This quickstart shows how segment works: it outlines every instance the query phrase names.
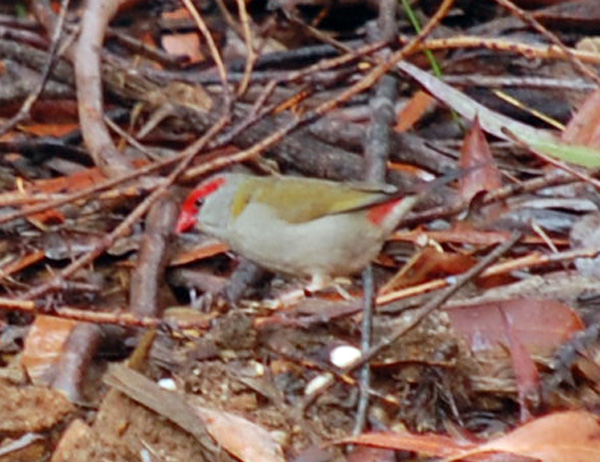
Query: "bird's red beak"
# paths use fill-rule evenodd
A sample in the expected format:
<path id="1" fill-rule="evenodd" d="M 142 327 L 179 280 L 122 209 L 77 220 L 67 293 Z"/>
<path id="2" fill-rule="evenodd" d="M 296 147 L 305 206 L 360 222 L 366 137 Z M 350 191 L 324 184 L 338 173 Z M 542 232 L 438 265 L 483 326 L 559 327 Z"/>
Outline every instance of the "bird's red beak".
<path id="1" fill-rule="evenodd" d="M 196 225 L 198 210 L 197 202 L 200 197 L 203 197 L 203 190 L 199 188 L 190 193 L 183 202 L 178 220 L 175 229 L 178 234 L 191 230 Z"/>
<path id="2" fill-rule="evenodd" d="M 179 234 L 188 231 L 193 228 L 196 222 L 196 214 L 188 210 L 183 209 L 180 214 L 176 226 L 176 232 Z"/>

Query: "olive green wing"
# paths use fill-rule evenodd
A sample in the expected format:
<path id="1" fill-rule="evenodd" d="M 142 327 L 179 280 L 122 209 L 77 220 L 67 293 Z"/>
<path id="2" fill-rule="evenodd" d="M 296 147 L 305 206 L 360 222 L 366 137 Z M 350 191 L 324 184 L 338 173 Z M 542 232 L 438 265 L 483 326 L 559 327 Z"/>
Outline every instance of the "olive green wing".
<path id="1" fill-rule="evenodd" d="M 292 223 L 301 223 L 310 221 L 324 216 L 342 213 L 360 209 L 389 200 L 391 190 L 385 185 L 350 184 L 338 183 L 323 180 L 299 179 L 291 177 L 283 178 L 264 178 L 256 179 L 244 185 L 234 205 L 234 215 L 240 213 L 249 201 L 256 202 L 271 206 L 277 213 L 280 218 Z"/>

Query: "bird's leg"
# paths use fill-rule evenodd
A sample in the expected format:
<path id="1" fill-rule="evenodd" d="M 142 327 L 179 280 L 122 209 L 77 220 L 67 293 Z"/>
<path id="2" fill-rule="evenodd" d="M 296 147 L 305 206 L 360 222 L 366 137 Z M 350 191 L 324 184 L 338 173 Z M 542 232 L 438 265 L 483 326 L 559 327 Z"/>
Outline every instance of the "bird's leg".
<path id="1" fill-rule="evenodd" d="M 312 275 L 310 283 L 305 287 L 305 291 L 307 295 L 311 295 L 316 292 L 320 291 L 328 287 L 332 284 L 331 278 L 326 275 L 322 273 L 316 273 Z"/>
<path id="2" fill-rule="evenodd" d="M 352 296 L 344 286 L 349 287 L 352 283 L 350 279 L 346 278 L 341 278 L 336 278 L 332 281 L 331 286 L 338 294 L 343 300 L 348 301 L 352 300 L 353 298 Z"/>
<path id="3" fill-rule="evenodd" d="M 310 283 L 306 287 L 304 292 L 308 295 L 312 295 L 316 292 L 321 292 L 327 289 L 334 289 L 341 298 L 347 301 L 352 299 L 352 297 L 348 291 L 343 287 L 351 285 L 351 280 L 343 277 L 338 277 L 334 279 L 326 275 L 316 274 L 312 278 Z"/>
<path id="4" fill-rule="evenodd" d="M 280 307 L 287 307 L 295 305 L 307 298 L 312 296 L 316 293 L 331 289 L 335 290 L 342 299 L 347 301 L 353 298 L 344 287 L 352 282 L 346 278 L 337 278 L 333 279 L 327 275 L 318 273 L 313 275 L 309 284 L 300 289 L 293 289 L 284 293 L 277 297 L 277 301 L 276 305 Z"/>
<path id="5" fill-rule="evenodd" d="M 277 305 L 281 307 L 289 307 L 297 304 L 308 297 L 312 296 L 316 292 L 320 291 L 332 285 L 331 280 L 329 277 L 321 273 L 317 273 L 312 275 L 310 283 L 302 288 L 289 290 L 277 297 Z"/>

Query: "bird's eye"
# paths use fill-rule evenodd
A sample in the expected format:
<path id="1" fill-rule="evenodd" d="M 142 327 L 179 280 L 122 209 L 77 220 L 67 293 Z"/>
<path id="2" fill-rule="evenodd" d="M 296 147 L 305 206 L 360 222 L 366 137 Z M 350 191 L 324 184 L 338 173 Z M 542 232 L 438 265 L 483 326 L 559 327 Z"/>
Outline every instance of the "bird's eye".
<path id="1" fill-rule="evenodd" d="M 203 205 L 204 199 L 203 197 L 199 198 L 198 198 L 195 203 L 196 207 L 199 208 Z"/>

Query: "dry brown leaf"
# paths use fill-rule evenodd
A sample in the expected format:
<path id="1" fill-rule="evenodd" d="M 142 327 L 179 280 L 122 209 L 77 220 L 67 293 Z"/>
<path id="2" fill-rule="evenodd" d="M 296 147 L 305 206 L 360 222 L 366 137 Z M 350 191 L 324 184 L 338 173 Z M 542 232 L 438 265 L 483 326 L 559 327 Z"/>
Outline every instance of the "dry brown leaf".
<path id="1" fill-rule="evenodd" d="M 481 128 L 478 117 L 476 117 L 470 129 L 464 139 L 459 162 L 460 168 L 465 169 L 474 168 L 463 176 L 459 181 L 459 191 L 462 199 L 469 200 L 478 193 L 482 191 L 490 191 L 502 187 L 501 174 L 496 165 L 489 145 Z"/>
<path id="2" fill-rule="evenodd" d="M 584 327 L 583 322 L 574 310 L 567 305 L 554 300 L 527 298 L 517 298 L 519 299 L 501 300 L 474 305 L 454 306 L 446 310 L 450 317 L 452 325 L 456 330 L 468 339 L 470 347 L 474 352 L 496 349 L 503 349 L 509 343 L 504 326 L 502 311 L 506 315 L 513 327 L 516 337 L 531 354 L 548 355 L 558 346 Z"/>
<path id="3" fill-rule="evenodd" d="M 469 456 L 492 452 L 508 452 L 524 456 L 536 458 L 543 462 L 590 462 L 600 460 L 600 423 L 594 415 L 581 411 L 566 411 L 545 416 L 530 422 L 501 437 L 480 445 L 476 450 L 471 450 L 445 459 L 446 462 L 461 460 Z"/>
<path id="4" fill-rule="evenodd" d="M 214 410 L 198 406 L 193 407 L 204 422 L 209 433 L 223 448 L 243 462 L 286 462 L 281 446 L 276 442 L 268 431 L 244 418 L 224 411 Z"/>
<path id="5" fill-rule="evenodd" d="M 69 320 L 51 316 L 38 315 L 35 320 L 27 336 L 21 362 L 23 366 L 26 370 L 33 383 L 39 385 L 48 384 L 50 377 L 50 373 L 56 362 L 62 353 L 65 344 L 70 334 L 77 324 L 77 321 Z"/>

